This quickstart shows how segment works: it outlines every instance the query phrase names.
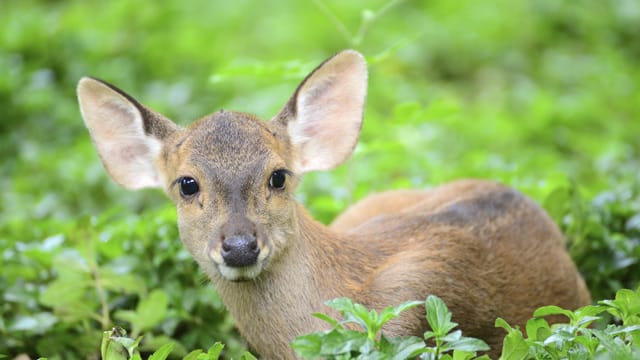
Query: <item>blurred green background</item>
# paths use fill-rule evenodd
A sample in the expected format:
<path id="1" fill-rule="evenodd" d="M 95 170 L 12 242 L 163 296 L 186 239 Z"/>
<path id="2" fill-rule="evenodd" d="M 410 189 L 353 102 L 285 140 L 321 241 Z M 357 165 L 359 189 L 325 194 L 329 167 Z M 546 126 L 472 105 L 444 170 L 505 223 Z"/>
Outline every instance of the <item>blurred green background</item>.
<path id="1" fill-rule="evenodd" d="M 90 75 L 109 81 L 182 125 L 220 108 L 247 111 L 268 119 L 284 104 L 302 78 L 324 59 L 343 48 L 354 48 L 366 55 L 370 70 L 369 91 L 362 137 L 351 161 L 331 173 L 309 174 L 299 189 L 299 197 L 322 222 L 329 222 L 340 210 L 371 192 L 389 188 L 428 187 L 457 178 L 475 177 L 499 180 L 517 188 L 542 203 L 567 233 L 570 249 L 597 300 L 612 296 L 618 288 L 639 286 L 640 269 L 640 2 L 632 0 L 352 1 L 327 0 L 203 1 L 0 1 L 0 215 L 0 353 L 12 357 L 21 353 L 58 359 L 94 358 L 103 331 L 117 324 L 145 337 L 144 348 L 151 349 L 169 341 L 176 342 L 176 356 L 220 340 L 227 343 L 228 356 L 237 356 L 243 345 L 216 294 L 179 243 L 173 208 L 159 191 L 126 192 L 108 180 L 81 120 L 74 89 L 80 77 Z"/>

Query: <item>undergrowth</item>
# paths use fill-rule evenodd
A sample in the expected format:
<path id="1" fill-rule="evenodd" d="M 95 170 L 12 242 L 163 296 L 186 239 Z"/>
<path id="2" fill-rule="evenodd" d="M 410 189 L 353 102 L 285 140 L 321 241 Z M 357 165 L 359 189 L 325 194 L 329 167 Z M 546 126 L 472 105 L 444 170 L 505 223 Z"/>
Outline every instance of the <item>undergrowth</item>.
<path id="1" fill-rule="evenodd" d="M 190 349 L 208 349 L 215 340 L 226 344 L 220 357 L 238 359 L 247 348 L 217 295 L 179 242 L 174 209 L 155 192 L 126 193 L 108 180 L 80 117 L 74 91 L 80 76 L 96 76 L 118 85 L 140 100 L 182 124 L 222 108 L 252 112 L 266 118 L 276 113 L 291 91 L 317 61 L 351 46 L 366 55 L 370 70 L 366 113 L 361 139 L 350 162 L 330 173 L 308 174 L 297 197 L 321 221 L 327 223 L 348 205 L 375 191 L 403 188 L 427 188 L 458 178 L 490 178 L 517 188 L 544 206 L 567 236 L 570 252 L 595 299 L 614 299 L 624 289 L 635 289 L 640 283 L 640 87 L 640 6 L 634 1 L 604 0 L 538 0 L 485 2 L 373 0 L 366 3 L 329 0 L 290 2 L 271 0 L 263 8 L 250 1 L 54 1 L 0 1 L 0 187 L 0 354 L 70 360 L 98 356 L 103 331 L 117 327 L 128 328 L 143 358 L 171 342 L 173 358 L 187 357 Z M 628 326 L 638 325 L 608 304 L 598 303 L 607 310 L 595 315 L 604 327 L 585 327 L 575 323 L 554 337 L 539 319 L 531 325 L 540 335 L 519 338 L 518 330 L 505 326 L 514 349 L 560 348 L 570 343 L 590 354 L 595 340 L 576 343 L 560 339 L 597 339 L 595 357 L 613 357 L 600 351 L 630 345 Z"/>
<path id="2" fill-rule="evenodd" d="M 331 329 L 299 336 L 292 342 L 292 347 L 301 358 L 308 359 L 346 360 L 353 359 L 382 359 L 403 360 L 408 359 L 441 360 L 489 360 L 490 356 L 478 354 L 491 348 L 482 340 L 463 336 L 446 305 L 439 297 L 430 294 L 425 301 L 410 301 L 395 307 L 389 307 L 379 312 L 367 309 L 347 298 L 340 298 L 329 301 L 325 304 L 340 313 L 343 319 L 335 319 L 323 313 L 312 314 L 327 322 Z M 496 319 L 495 326 L 503 328 L 506 332 L 501 351 L 501 360 L 552 359 L 603 359 L 632 360 L 640 357 L 640 287 L 635 291 L 627 289 L 618 290 L 614 299 L 599 301 L 597 305 L 590 305 L 571 311 L 555 306 L 545 306 L 536 310 L 524 329 L 513 327 L 501 318 Z M 384 324 L 396 318 L 403 312 L 417 306 L 424 306 L 430 330 L 425 332 L 422 338 L 413 336 L 387 337 L 384 333 Z M 142 359 L 138 350 L 142 337 L 130 338 L 125 336 L 124 330 L 117 328 L 103 333 L 101 349 L 102 358 L 108 360 Z M 197 349 L 184 356 L 182 360 L 217 360 L 223 348 L 222 343 L 217 343 L 206 352 Z M 173 343 L 167 343 L 150 355 L 148 360 L 165 360 L 173 348 Z M 564 316 L 566 321 L 549 325 L 545 317 L 554 315 Z M 242 360 L 256 359 L 249 353 L 245 352 L 238 358 Z M 616 323 L 603 324 L 602 320 L 615 317 Z M 348 323 L 357 325 L 357 329 L 347 328 Z"/>

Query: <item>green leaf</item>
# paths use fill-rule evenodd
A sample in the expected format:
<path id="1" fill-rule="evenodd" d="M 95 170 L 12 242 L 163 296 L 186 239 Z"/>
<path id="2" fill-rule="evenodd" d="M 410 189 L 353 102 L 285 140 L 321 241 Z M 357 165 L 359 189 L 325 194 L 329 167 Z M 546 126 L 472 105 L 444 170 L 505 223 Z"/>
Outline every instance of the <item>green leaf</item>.
<path id="1" fill-rule="evenodd" d="M 434 295 L 429 295 L 425 303 L 427 320 L 432 330 L 436 335 L 436 337 L 444 336 L 450 331 L 457 326 L 457 323 L 451 321 L 452 316 L 444 302 L 438 297 Z"/>
<path id="2" fill-rule="evenodd" d="M 425 302 L 419 301 L 408 301 L 403 303 L 396 307 L 391 306 L 386 308 L 380 313 L 379 320 L 379 325 L 380 327 L 390 320 L 396 318 L 403 312 L 417 306 L 421 305 Z"/>
<path id="3" fill-rule="evenodd" d="M 547 337 L 551 335 L 551 331 L 548 322 L 543 318 L 533 318 L 528 320 L 526 324 L 526 333 L 529 339 L 536 341 L 544 341 Z"/>
<path id="4" fill-rule="evenodd" d="M 217 341 L 214 345 L 209 348 L 206 355 L 208 355 L 202 360 L 217 360 L 219 357 L 224 348 L 223 344 Z"/>
<path id="5" fill-rule="evenodd" d="M 102 285 L 105 289 L 127 293 L 142 294 L 146 291 L 146 288 L 144 280 L 138 276 L 133 274 L 123 274 L 115 273 L 109 269 L 100 269 L 99 277 L 101 277 Z"/>
<path id="6" fill-rule="evenodd" d="M 521 360 L 526 359 L 529 352 L 529 347 L 524 338 L 520 330 L 511 328 L 504 320 L 499 319 L 503 321 L 498 325 L 498 320 L 495 321 L 497 326 L 505 328 L 503 325 L 507 326 L 511 329 L 505 337 L 503 343 L 502 351 L 501 360 Z"/>
<path id="7" fill-rule="evenodd" d="M 537 309 L 534 313 L 534 317 L 542 317 L 552 315 L 563 315 L 573 321 L 577 318 L 572 311 L 563 309 L 560 307 L 553 305 L 548 306 L 544 306 Z"/>
<path id="8" fill-rule="evenodd" d="M 352 352 L 369 353 L 371 349 L 375 348 L 366 333 L 349 330 L 332 330 L 323 336 L 320 354 L 325 355 L 330 355 L 347 354 Z"/>
<path id="9" fill-rule="evenodd" d="M 336 298 L 326 301 L 325 304 L 331 308 L 340 312 L 353 312 L 353 305 L 354 307 L 352 300 L 346 297 L 342 297 L 340 298 Z"/>
<path id="10" fill-rule="evenodd" d="M 426 331 L 423 336 L 424 340 L 428 340 L 434 337 L 435 337 L 435 333 L 431 331 Z"/>
<path id="11" fill-rule="evenodd" d="M 574 311 L 575 315 L 579 318 L 586 317 L 594 317 L 601 314 L 602 312 L 606 311 L 606 307 L 601 305 L 589 305 L 582 307 Z"/>
<path id="12" fill-rule="evenodd" d="M 452 356 L 452 360 L 470 360 L 474 358 L 475 354 L 474 352 L 459 350 L 454 350 Z"/>
<path id="13" fill-rule="evenodd" d="M 324 321 L 328 323 L 334 328 L 343 328 L 343 327 L 338 320 L 334 319 L 328 315 L 323 313 L 313 313 L 312 316 L 313 316 Z"/>
<path id="14" fill-rule="evenodd" d="M 451 342 L 456 341 L 462 338 L 462 332 L 461 330 L 458 330 L 451 332 L 440 339 L 442 339 L 442 341 Z"/>
<path id="15" fill-rule="evenodd" d="M 615 338 L 608 334 L 603 331 L 597 330 L 593 330 L 593 334 L 600 340 L 600 345 L 605 348 L 610 359 L 627 359 L 631 360 L 631 351 L 629 347 L 619 338 Z"/>
<path id="16" fill-rule="evenodd" d="M 360 325 L 362 329 L 367 330 L 371 327 L 369 325 L 371 322 L 369 318 L 369 313 L 365 307 L 359 304 L 354 303 L 351 299 L 344 297 L 330 300 L 324 303 L 328 306 L 334 309 L 339 311 L 342 315 L 344 319 L 344 323 L 348 323 L 351 322 Z"/>
<path id="17" fill-rule="evenodd" d="M 623 323 L 631 325 L 636 324 L 640 324 L 640 293 L 627 289 L 622 289 L 616 292 L 615 300 L 604 300 L 599 303 L 610 306 L 610 308 L 606 310 L 613 315 L 621 319 Z M 638 291 L 640 292 L 640 287 Z"/>
<path id="18" fill-rule="evenodd" d="M 151 329 L 165 319 L 168 305 L 168 298 L 164 291 L 160 289 L 156 289 L 150 293 L 148 297 L 141 300 L 138 305 L 135 312 L 134 311 L 122 310 L 115 313 L 115 317 L 122 320 L 129 321 L 132 325 L 133 329 L 132 333 L 137 334 Z"/>
<path id="19" fill-rule="evenodd" d="M 148 359 L 149 360 L 165 360 L 171 352 L 173 350 L 174 344 L 172 343 L 167 343 L 154 352 Z"/>
<path id="20" fill-rule="evenodd" d="M 141 335 L 135 339 L 136 340 L 127 337 L 123 335 L 123 336 L 112 335 L 110 338 L 111 342 L 114 342 L 122 345 L 128 352 L 129 356 L 133 356 L 134 354 L 138 353 L 138 347 L 142 339 Z"/>
<path id="21" fill-rule="evenodd" d="M 112 341 L 111 336 L 111 331 L 105 331 L 103 335 L 101 346 L 101 356 L 103 360 L 129 360 L 129 354 L 125 346 L 118 342 Z"/>
<path id="22" fill-rule="evenodd" d="M 322 351 L 322 345 L 323 333 L 311 333 L 305 335 L 299 336 L 293 341 L 291 345 L 298 355 L 303 358 L 315 358 L 320 356 Z"/>
<path id="23" fill-rule="evenodd" d="M 199 349 L 195 350 L 194 350 L 189 353 L 184 357 L 183 356 L 183 360 L 198 360 L 200 359 L 200 355 L 206 355 L 203 350 Z"/>
<path id="24" fill-rule="evenodd" d="M 387 338 L 383 335 L 380 342 L 380 352 L 393 360 L 413 359 L 426 351 L 426 346 L 423 340 L 415 336 L 399 337 Z"/>
<path id="25" fill-rule="evenodd" d="M 239 360 L 257 360 L 257 358 L 252 354 L 248 352 L 244 352 L 240 357 Z"/>
<path id="26" fill-rule="evenodd" d="M 491 348 L 482 340 L 474 338 L 466 337 L 461 337 L 460 339 L 453 341 L 449 343 L 451 349 L 465 351 L 469 352 L 486 351 Z"/>
<path id="27" fill-rule="evenodd" d="M 155 335 L 151 332 L 145 333 L 145 339 L 144 344 L 140 347 L 140 351 L 144 351 L 147 352 L 151 351 L 155 351 L 159 349 L 163 346 L 169 343 L 173 344 L 172 353 L 173 357 L 182 356 L 186 356 L 187 351 L 183 345 L 175 339 L 164 335 Z"/>
<path id="28" fill-rule="evenodd" d="M 510 333 L 517 330 L 510 326 L 507 321 L 499 317 L 495 320 L 495 327 L 503 328 L 504 329 L 509 333 Z"/>

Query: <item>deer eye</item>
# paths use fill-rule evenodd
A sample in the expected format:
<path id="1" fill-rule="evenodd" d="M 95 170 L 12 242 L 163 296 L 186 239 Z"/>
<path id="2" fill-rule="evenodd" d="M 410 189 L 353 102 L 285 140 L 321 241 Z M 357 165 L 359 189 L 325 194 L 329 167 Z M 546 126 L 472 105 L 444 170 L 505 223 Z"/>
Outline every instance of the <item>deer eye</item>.
<path id="1" fill-rule="evenodd" d="M 195 194 L 199 191 L 199 186 L 196 180 L 190 177 L 183 177 L 179 179 L 180 193 L 183 197 L 186 197 L 191 196 Z"/>
<path id="2" fill-rule="evenodd" d="M 286 175 L 286 171 L 284 170 L 277 170 L 272 173 L 272 174 L 269 180 L 269 185 L 271 188 L 281 190 L 285 188 Z"/>

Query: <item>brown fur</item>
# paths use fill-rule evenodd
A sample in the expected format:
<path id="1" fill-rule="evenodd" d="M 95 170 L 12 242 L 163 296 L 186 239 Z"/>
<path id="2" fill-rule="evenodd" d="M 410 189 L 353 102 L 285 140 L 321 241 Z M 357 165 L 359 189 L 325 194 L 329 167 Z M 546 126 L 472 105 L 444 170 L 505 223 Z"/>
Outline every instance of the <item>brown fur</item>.
<path id="1" fill-rule="evenodd" d="M 316 222 L 293 198 L 301 167 L 333 167 L 349 153 L 359 130 L 357 107 L 362 107 L 363 93 L 347 101 L 341 87 L 358 90 L 363 76 L 341 80 L 362 68 L 352 51 L 328 61 L 306 79 L 281 112 L 268 123 L 246 113 L 220 111 L 206 117 L 183 130 L 121 92 L 94 80 L 83 79 L 78 88 L 83 114 L 103 161 L 116 181 L 131 188 L 154 186 L 155 177 L 176 204 L 181 240 L 212 281 L 244 337 L 264 359 L 295 359 L 289 344 L 297 336 L 328 327 L 310 314 L 325 310 L 324 301 L 344 295 L 375 310 L 410 300 L 423 300 L 431 293 L 445 299 L 465 335 L 482 338 L 492 346 L 492 355 L 499 355 L 504 332 L 493 325 L 499 315 L 512 324 L 523 325 L 537 307 L 552 304 L 571 309 L 590 303 L 589 294 L 567 252 L 559 229 L 539 206 L 516 191 L 494 182 L 475 180 L 458 181 L 429 190 L 403 190 L 373 195 L 352 206 L 329 227 Z M 225 271 L 220 253 L 226 235 L 255 233 L 261 257 L 254 273 L 235 268 Z M 407 312 L 384 328 L 386 335 L 422 335 L 427 328 L 423 307 Z M 115 133 L 135 134 L 121 139 L 124 146 L 133 149 L 131 154 L 111 153 L 113 134 L 98 124 L 106 120 L 123 128 Z M 325 108 L 330 116 L 343 116 L 350 122 L 336 132 L 336 139 L 312 118 L 319 112 L 325 118 Z M 123 175 L 136 166 L 130 159 L 154 162 L 153 170 L 146 170 L 144 185 Z M 179 193 L 179 178 L 187 176 L 198 180 L 199 193 L 186 197 Z M 286 186 L 282 191 L 268 186 L 272 172 L 287 168 Z M 298 119 L 299 107 L 305 107 L 312 120 Z M 354 106 L 346 115 L 328 105 Z M 335 154 L 321 152 L 322 162 L 309 155 L 337 147 Z M 138 113 L 142 118 L 142 126 L 135 120 Z M 342 122 L 330 122 L 330 126 L 342 126 Z M 157 140 L 162 148 L 154 151 Z"/>

